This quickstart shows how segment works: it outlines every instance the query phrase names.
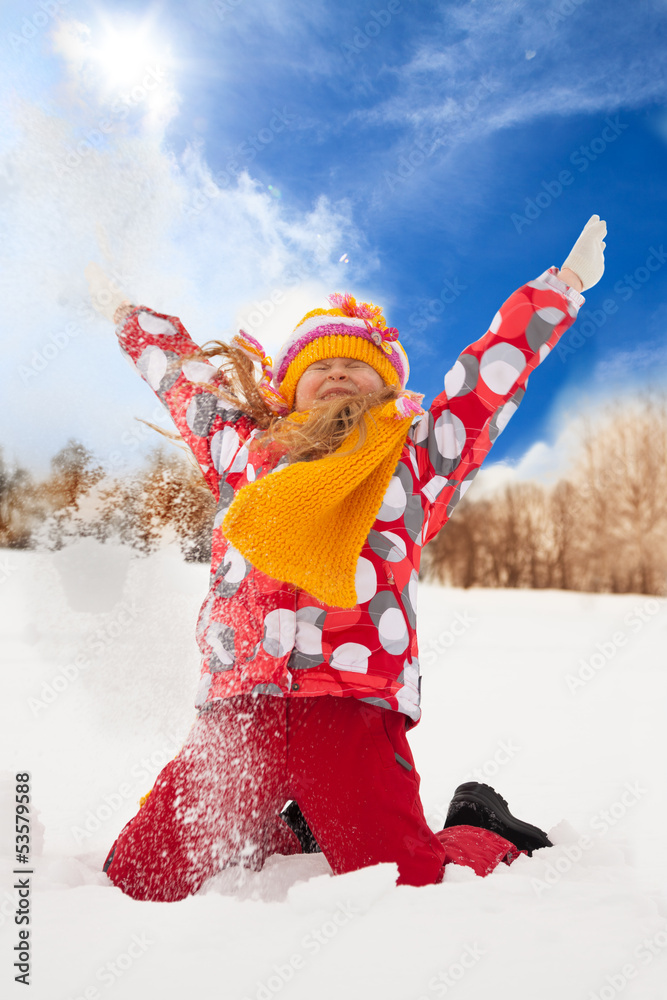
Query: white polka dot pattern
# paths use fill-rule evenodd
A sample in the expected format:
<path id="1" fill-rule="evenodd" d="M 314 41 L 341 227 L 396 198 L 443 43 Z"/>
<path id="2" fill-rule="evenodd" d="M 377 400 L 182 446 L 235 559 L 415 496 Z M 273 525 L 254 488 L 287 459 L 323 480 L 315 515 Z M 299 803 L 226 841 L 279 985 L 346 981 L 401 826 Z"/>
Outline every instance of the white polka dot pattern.
<path id="1" fill-rule="evenodd" d="M 348 642 L 339 646 L 332 652 L 331 661 L 331 666 L 338 670 L 346 672 L 366 673 L 368 669 L 368 662 L 371 652 L 367 647 L 359 643 L 353 642 Z"/>
<path id="2" fill-rule="evenodd" d="M 511 401 L 507 403 L 498 411 L 497 416 L 496 423 L 499 433 L 503 431 L 511 418 L 517 410 L 517 405 Z"/>
<path id="3" fill-rule="evenodd" d="M 546 323 L 552 326 L 555 326 L 562 321 L 565 315 L 564 310 L 551 306 L 540 309 L 534 314 Z"/>
<path id="4" fill-rule="evenodd" d="M 172 336 L 176 335 L 176 329 L 168 320 L 163 317 L 153 315 L 144 311 L 137 313 L 137 322 L 142 331 L 154 336 L 163 336 L 167 335 Z"/>
<path id="5" fill-rule="evenodd" d="M 163 351 L 155 345 L 151 345 L 145 349 L 136 362 L 137 368 L 144 377 L 153 390 L 157 390 L 167 370 L 167 357 Z"/>
<path id="6" fill-rule="evenodd" d="M 393 521 L 399 518 L 404 514 L 407 503 L 407 497 L 405 489 L 398 476 L 394 476 L 391 480 L 384 496 L 383 501 L 377 516 L 378 520 L 385 521 Z"/>
<path id="7" fill-rule="evenodd" d="M 461 453 L 466 441 L 466 428 L 462 421 L 451 412 L 447 411 L 438 417 L 433 428 L 438 451 L 442 457 L 449 459 L 457 458 Z"/>
<path id="8" fill-rule="evenodd" d="M 446 477 L 435 475 L 423 486 L 423 491 L 431 503 L 435 503 L 442 490 L 448 485 L 448 481 Z"/>
<path id="9" fill-rule="evenodd" d="M 266 652 L 275 657 L 286 655 L 294 646 L 296 626 L 296 613 L 286 608 L 278 608 L 268 613 L 264 619 L 264 632 L 263 645 Z"/>
<path id="10" fill-rule="evenodd" d="M 246 574 L 246 563 L 245 559 L 239 551 L 229 544 L 225 556 L 225 580 L 230 583 L 237 583 L 243 580 Z"/>
<path id="11" fill-rule="evenodd" d="M 402 653 L 407 647 L 409 640 L 408 632 L 404 616 L 399 608 L 388 608 L 381 616 L 378 623 L 378 630 L 380 641 L 385 649 L 394 655 Z"/>
<path id="12" fill-rule="evenodd" d="M 447 394 L 450 398 L 455 398 L 465 381 L 466 375 L 465 369 L 461 361 L 457 360 L 455 364 L 445 376 L 444 383 L 444 387 Z"/>
<path id="13" fill-rule="evenodd" d="M 370 560 L 361 556 L 358 560 L 355 575 L 355 584 L 357 600 L 359 604 L 367 603 L 375 594 L 377 590 L 377 576 L 375 568 Z"/>
<path id="14" fill-rule="evenodd" d="M 240 448 L 240 441 L 237 432 L 231 427 L 226 427 L 221 430 L 216 432 L 211 439 L 211 455 L 215 469 L 221 474 L 227 471 L 231 466 L 237 453 Z"/>
<path id="15" fill-rule="evenodd" d="M 302 653 L 313 656 L 321 655 L 322 651 L 322 630 L 315 623 L 298 619 L 298 614 L 297 619 L 295 639 L 295 648 Z"/>
<path id="16" fill-rule="evenodd" d="M 498 331 L 501 325 L 503 317 L 500 311 L 497 311 L 489 327 L 489 332 L 492 334 L 496 334 Z"/>
<path id="17" fill-rule="evenodd" d="M 188 380 L 195 383 L 207 382 L 212 380 L 215 374 L 215 369 L 211 365 L 195 361 L 185 361 L 182 366 L 183 373 Z"/>
<path id="18" fill-rule="evenodd" d="M 386 556 L 387 561 L 392 562 L 399 562 L 406 558 L 407 554 L 407 549 L 405 540 L 398 533 L 383 530 L 380 534 L 392 544 Z"/>
<path id="19" fill-rule="evenodd" d="M 480 375 L 485 384 L 494 392 L 500 395 L 507 393 L 512 387 L 525 367 L 525 359 L 522 351 L 510 344 L 500 343 L 489 348 L 482 356 L 480 364 Z"/>

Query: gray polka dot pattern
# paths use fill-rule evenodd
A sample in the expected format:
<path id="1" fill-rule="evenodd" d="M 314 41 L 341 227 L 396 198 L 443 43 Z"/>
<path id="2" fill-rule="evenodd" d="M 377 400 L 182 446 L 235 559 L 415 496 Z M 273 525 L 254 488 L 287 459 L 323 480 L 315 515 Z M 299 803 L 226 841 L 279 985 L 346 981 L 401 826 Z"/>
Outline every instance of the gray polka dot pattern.
<path id="1" fill-rule="evenodd" d="M 407 499 L 406 486 L 400 474 L 401 470 L 407 474 L 410 481 L 407 485 L 410 490 L 412 489 L 412 482 L 407 469 L 403 466 L 399 465 L 389 484 L 377 515 L 377 519 L 386 522 L 391 522 L 400 519 L 406 507 Z"/>
<path id="2" fill-rule="evenodd" d="M 234 498 L 234 490 L 230 483 L 225 480 L 221 485 L 219 499 L 214 520 L 214 528 L 220 528 L 226 514 Z"/>
<path id="3" fill-rule="evenodd" d="M 412 540 L 415 541 L 420 536 L 423 520 L 423 511 L 420 495 L 414 494 L 414 481 L 410 469 L 403 464 L 399 463 L 390 484 L 376 519 L 389 523 L 401 519 Z"/>
<path id="4" fill-rule="evenodd" d="M 416 600 L 418 580 L 418 575 L 416 571 L 412 570 L 409 582 L 406 585 L 401 593 L 401 599 L 410 627 L 416 628 Z"/>
<path id="5" fill-rule="evenodd" d="M 399 562 L 404 558 L 405 554 L 395 543 L 384 534 L 373 529 L 369 532 L 368 542 L 373 552 L 377 554 L 382 560 L 392 562 Z"/>
<path id="6" fill-rule="evenodd" d="M 466 354 L 461 354 L 451 372 L 445 378 L 445 388 L 450 399 L 464 396 L 475 389 L 479 375 L 479 361 L 474 355 Z M 456 366 L 461 366 L 462 371 Z"/>
<path id="7" fill-rule="evenodd" d="M 322 650 L 322 633 L 326 615 L 325 611 L 316 607 L 305 607 L 297 610 L 296 615 L 297 624 L 296 629 L 295 647 L 289 659 L 289 669 L 307 669 L 321 665 L 325 660 Z"/>
<path id="8" fill-rule="evenodd" d="M 237 550 L 230 546 L 217 569 L 213 581 L 215 591 L 220 597 L 227 598 L 235 595 L 243 581 L 252 570 L 252 566 Z"/>
<path id="9" fill-rule="evenodd" d="M 181 360 L 179 356 L 173 352 L 169 351 L 163 351 L 168 362 L 166 372 L 155 391 L 159 398 L 164 402 L 166 394 L 178 380 L 181 374 Z"/>
<path id="10" fill-rule="evenodd" d="M 409 640 L 408 630 L 404 615 L 392 591 L 380 591 L 370 602 L 368 607 L 369 615 L 376 626 L 382 647 L 389 653 L 393 655 L 399 655 L 404 652 L 407 647 Z"/>
<path id="11" fill-rule="evenodd" d="M 555 309 L 544 309 L 534 315 L 531 319 L 526 330 L 526 338 L 531 349 L 536 353 L 542 345 L 546 343 L 556 326 L 561 322 L 565 315 L 561 310 Z"/>
<path id="12" fill-rule="evenodd" d="M 193 434 L 199 437 L 207 437 L 218 412 L 218 399 L 213 395 L 206 393 L 200 393 L 193 396 L 186 410 L 186 423 Z"/>
<path id="13" fill-rule="evenodd" d="M 495 412 L 489 424 L 489 438 L 492 443 L 503 430 L 515 412 L 525 393 L 525 388 L 519 388 L 510 399 L 500 406 Z"/>
<path id="14" fill-rule="evenodd" d="M 424 518 L 424 512 L 420 495 L 413 494 L 408 497 L 406 509 L 403 518 L 403 523 L 410 537 L 414 541 L 420 539 Z"/>
<path id="15" fill-rule="evenodd" d="M 216 622 L 209 627 L 206 633 L 206 641 L 212 651 L 209 662 L 209 666 L 212 673 L 229 670 L 234 666 L 235 658 L 235 652 L 234 629 L 221 622 Z"/>
<path id="16" fill-rule="evenodd" d="M 283 697 L 283 692 L 279 686 L 272 683 L 266 684 L 258 684 L 254 686 L 251 693 L 254 695 L 267 695 Z"/>
<path id="17" fill-rule="evenodd" d="M 441 454 L 438 447 L 435 431 L 435 422 L 432 414 L 429 412 L 429 429 L 428 436 L 424 441 L 419 443 L 427 447 L 430 462 L 433 468 L 433 473 L 446 478 L 454 471 L 460 462 L 460 455 L 453 457 L 446 457 Z"/>
<path id="18" fill-rule="evenodd" d="M 458 484 L 449 501 L 447 507 L 447 516 L 450 517 L 454 509 L 465 492 L 476 476 L 480 468 L 476 468 L 472 472 L 468 474 L 463 482 Z"/>
<path id="19" fill-rule="evenodd" d="M 377 697 L 367 697 L 359 699 L 359 700 L 366 703 L 386 709 L 391 709 L 390 703 L 385 699 Z"/>

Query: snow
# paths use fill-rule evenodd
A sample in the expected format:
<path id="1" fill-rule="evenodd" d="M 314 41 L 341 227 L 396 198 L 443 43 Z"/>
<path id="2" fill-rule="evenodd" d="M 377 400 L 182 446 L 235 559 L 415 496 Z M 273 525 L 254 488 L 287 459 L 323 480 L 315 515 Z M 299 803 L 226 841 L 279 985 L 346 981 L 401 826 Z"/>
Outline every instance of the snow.
<path id="1" fill-rule="evenodd" d="M 664 999 L 667 968 L 667 848 L 664 835 L 667 806 L 664 793 L 667 601 L 652 598 L 555 592 L 459 590 L 420 585 L 424 719 L 411 735 L 427 817 L 434 828 L 441 827 L 454 786 L 466 779 L 487 780 L 507 798 L 514 813 L 549 830 L 555 846 L 479 879 L 467 868 L 447 866 L 444 884 L 422 888 L 395 887 L 396 868 L 388 864 L 333 878 L 324 856 L 272 857 L 261 873 L 230 867 L 208 882 L 198 896 L 172 904 L 136 903 L 111 885 L 100 869 L 109 847 L 162 766 L 177 753 L 191 723 L 199 670 L 193 623 L 207 587 L 207 567 L 184 563 L 175 547 L 141 560 L 122 548 L 85 540 L 60 553 L 0 552 L 0 638 L 3 667 L 0 779 L 0 956 L 3 996 L 23 995 L 12 966 L 20 928 L 14 923 L 14 773 L 31 772 L 34 809 L 30 939 L 32 1000 L 182 998 L 241 1000 L 381 997 L 385 1000 L 433 1000 L 437 997 L 563 1000 Z"/>

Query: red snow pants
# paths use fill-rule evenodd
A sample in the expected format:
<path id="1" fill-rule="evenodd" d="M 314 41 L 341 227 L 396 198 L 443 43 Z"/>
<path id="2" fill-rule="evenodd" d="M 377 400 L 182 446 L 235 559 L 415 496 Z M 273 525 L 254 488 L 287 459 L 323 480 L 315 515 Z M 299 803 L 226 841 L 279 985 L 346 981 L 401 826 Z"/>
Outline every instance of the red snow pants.
<path id="1" fill-rule="evenodd" d="M 420 781 L 407 739 L 403 714 L 363 703 L 352 697 L 285 698 L 243 695 L 216 702 L 198 717 L 180 754 L 161 771 L 145 804 L 121 832 L 110 853 L 107 873 L 113 883 L 136 900 L 175 901 L 197 891 L 204 881 L 233 860 L 259 869 L 271 853 L 300 854 L 300 844 L 278 815 L 287 800 L 295 798 L 335 875 L 382 862 L 396 862 L 399 870 L 398 884 L 420 885 L 440 882 L 446 862 L 468 865 L 479 875 L 487 875 L 502 860 L 509 862 L 520 853 L 510 842 L 490 831 L 468 826 L 451 827 L 434 834 L 426 823 L 419 795 Z"/>

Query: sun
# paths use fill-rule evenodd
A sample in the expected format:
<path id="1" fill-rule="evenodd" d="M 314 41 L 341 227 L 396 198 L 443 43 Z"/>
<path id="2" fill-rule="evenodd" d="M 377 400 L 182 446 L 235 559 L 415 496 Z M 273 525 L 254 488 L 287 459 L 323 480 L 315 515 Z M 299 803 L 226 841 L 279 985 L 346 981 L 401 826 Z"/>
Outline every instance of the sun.
<path id="1" fill-rule="evenodd" d="M 162 70 L 168 69 L 171 62 L 171 55 L 169 46 L 157 36 L 152 17 L 139 22 L 132 22 L 107 15 L 102 18 L 100 36 L 91 46 L 91 55 L 103 80 L 105 88 L 110 91 L 128 91 L 141 82 L 148 70 L 158 67 Z"/>

